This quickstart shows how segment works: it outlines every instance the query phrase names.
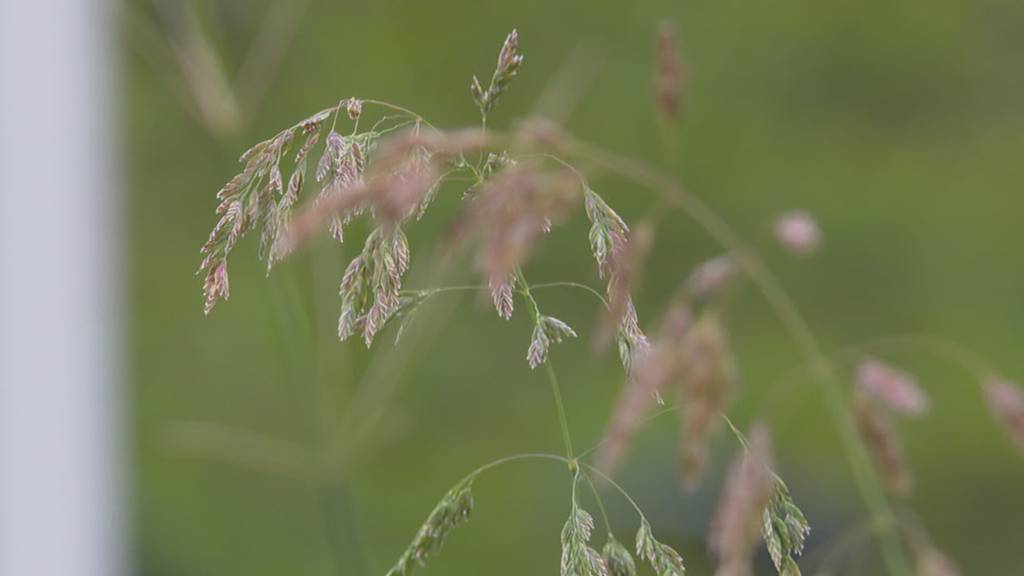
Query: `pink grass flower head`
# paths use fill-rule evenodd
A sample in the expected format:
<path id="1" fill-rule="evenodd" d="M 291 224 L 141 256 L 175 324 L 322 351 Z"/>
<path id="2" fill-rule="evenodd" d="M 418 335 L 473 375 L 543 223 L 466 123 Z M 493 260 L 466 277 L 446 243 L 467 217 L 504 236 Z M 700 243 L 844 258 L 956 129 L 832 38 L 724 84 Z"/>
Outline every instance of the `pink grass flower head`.
<path id="1" fill-rule="evenodd" d="M 816 220 L 808 211 L 792 211 L 778 217 L 774 225 L 774 233 L 777 240 L 782 247 L 791 253 L 798 256 L 808 256 L 814 253 L 819 249 L 821 241 L 821 232 Z"/>
<path id="2" fill-rule="evenodd" d="M 726 254 L 706 261 L 698 266 L 691 274 L 687 281 L 687 290 L 691 297 L 701 300 L 709 299 L 723 292 L 732 282 L 736 278 L 738 270 L 735 262 L 732 256 Z"/>
<path id="3" fill-rule="evenodd" d="M 929 408 L 930 402 L 928 396 L 922 391 L 917 382 L 910 374 L 894 368 L 878 360 L 869 358 L 862 361 L 857 367 L 856 378 L 857 385 L 861 392 L 870 397 L 883 403 L 887 408 L 900 415 L 907 416 L 920 416 L 926 413 Z"/>

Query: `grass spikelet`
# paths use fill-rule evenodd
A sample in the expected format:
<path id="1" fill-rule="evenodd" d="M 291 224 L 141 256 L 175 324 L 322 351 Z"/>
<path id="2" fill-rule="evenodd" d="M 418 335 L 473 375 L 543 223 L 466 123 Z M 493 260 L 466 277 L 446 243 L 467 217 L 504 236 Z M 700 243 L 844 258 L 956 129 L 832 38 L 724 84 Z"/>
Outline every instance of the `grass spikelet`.
<path id="1" fill-rule="evenodd" d="M 784 481 L 771 468 L 771 450 L 769 432 L 764 426 L 755 425 L 749 441 L 727 418 L 723 417 L 744 449 L 744 456 L 731 468 L 729 482 L 713 526 L 711 547 L 723 561 L 723 568 L 740 571 L 725 571 L 727 575 L 742 574 L 749 565 L 749 551 L 745 561 L 730 563 L 728 555 L 743 552 L 742 532 L 746 514 L 754 513 L 760 516 L 761 532 L 773 564 L 780 576 L 799 576 L 801 572 L 795 560 L 802 552 L 810 526 L 801 510 L 795 504 Z"/>
<path id="2" fill-rule="evenodd" d="M 605 349 L 617 331 L 629 339 L 635 334 L 642 336 L 638 324 L 632 294 L 641 275 L 644 261 L 654 240 L 653 226 L 645 223 L 630 232 L 623 247 L 612 254 L 609 267 L 607 291 L 609 305 L 600 323 L 595 340 L 595 347 L 599 350 Z"/>
<path id="3" fill-rule="evenodd" d="M 467 521 L 474 507 L 474 502 L 471 489 L 474 477 L 470 477 L 451 489 L 434 508 L 419 530 L 411 543 L 396 563 L 388 572 L 388 576 L 405 576 L 413 572 L 414 568 L 425 566 L 427 559 L 439 551 L 454 528 Z"/>
<path id="4" fill-rule="evenodd" d="M 647 561 L 658 576 L 684 576 L 685 570 L 682 557 L 673 548 L 658 541 L 654 538 L 651 527 L 646 518 L 642 518 L 640 527 L 636 536 L 636 553 L 642 559 Z"/>
<path id="5" fill-rule="evenodd" d="M 595 342 L 596 349 L 603 349 L 614 334 L 617 341 L 620 358 L 627 373 L 631 372 L 635 355 L 648 347 L 647 337 L 640 328 L 636 311 L 631 294 L 635 278 L 639 273 L 639 267 L 653 240 L 653 230 L 646 226 L 633 235 L 624 220 L 607 203 L 599 194 L 589 187 L 584 187 L 585 212 L 591 224 L 588 236 L 592 253 L 596 262 L 599 277 L 607 280 L 606 292 L 608 296 L 609 306 L 600 324 Z"/>
<path id="6" fill-rule="evenodd" d="M 486 184 L 467 209 L 459 224 L 461 229 L 473 228 L 480 231 L 482 237 L 476 263 L 495 294 L 496 307 L 503 318 L 509 315 L 511 308 L 504 300 L 504 287 L 514 275 L 515 270 L 525 262 L 539 237 L 570 208 L 578 195 L 578 181 L 568 170 L 549 173 L 541 172 L 534 166 L 521 163 L 502 169 Z"/>
<path id="7" fill-rule="evenodd" d="M 227 268 L 227 262 L 225 258 L 212 267 L 205 280 L 203 288 L 204 296 L 204 313 L 207 314 L 212 310 L 218 299 L 226 300 L 230 297 L 229 282 L 229 278 Z"/>
<path id="8" fill-rule="evenodd" d="M 984 383 L 985 394 L 990 408 L 997 420 L 1002 423 L 1013 440 L 1024 450 L 1024 393 L 1017 384 L 1001 379 L 993 378 Z"/>
<path id="9" fill-rule="evenodd" d="M 770 460 L 770 438 L 766 427 L 758 425 L 752 429 L 747 447 L 730 466 L 722 496 L 711 524 L 709 536 L 709 549 L 720 559 L 715 576 L 748 576 L 753 573 L 752 561 L 755 547 L 760 537 L 764 511 L 771 499 L 774 481 L 767 464 Z"/>
<path id="10" fill-rule="evenodd" d="M 534 369 L 546 360 L 549 347 L 551 342 L 559 343 L 565 338 L 574 338 L 578 335 L 568 324 L 556 318 L 549 316 L 539 315 L 536 321 L 527 355 L 527 359 L 531 369 Z"/>
<path id="11" fill-rule="evenodd" d="M 270 260 L 271 248 L 279 234 L 280 210 L 276 196 L 282 193 L 282 178 L 280 160 L 294 137 L 297 127 L 292 127 L 250 148 L 240 159 L 244 166 L 243 170 L 222 187 L 217 196 L 219 203 L 215 211 L 220 217 L 200 251 L 202 258 L 197 274 L 203 274 L 204 313 L 208 314 L 219 299 L 227 299 L 228 293 L 227 259 L 240 238 L 258 228 L 260 235 L 259 258 Z"/>
<path id="12" fill-rule="evenodd" d="M 339 289 L 342 305 L 339 317 L 338 332 L 339 339 L 345 340 L 357 331 L 361 331 L 366 345 L 370 346 L 376 333 L 380 330 L 398 308 L 402 277 L 408 268 L 409 250 L 405 235 L 398 226 L 389 231 L 379 226 L 367 237 L 362 253 L 351 261 L 345 272 Z"/>
<path id="13" fill-rule="evenodd" d="M 636 576 L 636 564 L 629 550 L 613 536 L 609 535 L 608 540 L 602 550 L 602 556 L 608 571 L 608 576 Z"/>
<path id="14" fill-rule="evenodd" d="M 514 308 L 513 289 L 511 277 L 507 275 L 501 276 L 492 275 L 488 281 L 494 305 L 498 314 L 502 319 L 507 320 L 511 318 Z"/>
<path id="15" fill-rule="evenodd" d="M 780 576 L 799 576 L 801 572 L 794 558 L 802 553 L 806 538 L 810 531 L 810 527 L 803 513 L 794 503 L 785 484 L 776 476 L 770 501 L 763 513 L 763 534 L 769 554 L 776 569 Z"/>
<path id="16" fill-rule="evenodd" d="M 905 416 L 920 416 L 927 412 L 930 403 L 928 397 L 910 374 L 892 367 L 878 360 L 871 358 L 867 358 L 860 362 L 857 368 L 855 378 L 858 389 L 864 394 L 882 403 L 890 410 L 897 414 Z"/>
<path id="17" fill-rule="evenodd" d="M 670 21 L 664 21 L 659 25 L 656 36 L 656 61 L 657 65 L 655 86 L 656 92 L 657 108 L 661 114 L 674 121 L 679 115 L 680 97 L 685 77 L 685 67 L 678 48 L 678 33 L 676 25 Z"/>
<path id="18" fill-rule="evenodd" d="M 680 362 L 679 351 L 691 326 L 690 311 L 684 304 L 676 304 L 667 315 L 655 344 L 649 344 L 644 339 L 644 347 L 638 352 L 628 351 L 629 358 L 635 358 L 629 365 L 629 379 L 621 394 L 612 415 L 611 421 L 597 457 L 598 468 L 609 473 L 621 458 L 639 422 L 654 403 L 660 400 L 660 392 L 677 373 Z"/>
<path id="19" fill-rule="evenodd" d="M 493 108 L 499 98 L 508 88 L 512 80 L 516 76 L 524 58 L 518 51 L 518 32 L 514 30 L 506 37 L 499 54 L 497 64 L 487 88 L 485 89 L 477 77 L 473 76 L 470 87 L 470 92 L 482 115 L 486 116 Z"/>
<path id="20" fill-rule="evenodd" d="M 629 228 L 621 217 L 592 189 L 587 186 L 584 190 L 584 204 L 586 213 L 591 223 L 591 227 L 588 235 L 593 255 L 597 263 L 600 277 L 604 278 L 611 274 L 611 262 L 618 258 L 625 248 L 629 232 Z"/>
<path id="21" fill-rule="evenodd" d="M 561 553 L 560 572 L 561 576 L 609 576 L 609 572 L 601 555 L 588 544 L 590 540 L 594 525 L 592 516 L 578 505 L 576 498 L 576 487 L 578 478 L 574 480 L 570 515 L 561 532 Z"/>

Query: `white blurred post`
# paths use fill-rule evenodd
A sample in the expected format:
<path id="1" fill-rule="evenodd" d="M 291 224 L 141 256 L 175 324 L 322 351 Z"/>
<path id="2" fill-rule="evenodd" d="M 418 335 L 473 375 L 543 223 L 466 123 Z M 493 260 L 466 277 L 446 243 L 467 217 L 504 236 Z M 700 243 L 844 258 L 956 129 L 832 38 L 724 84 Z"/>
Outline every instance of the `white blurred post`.
<path id="1" fill-rule="evenodd" d="M 124 572 L 126 508 L 123 501 L 120 391 L 118 387 L 120 286 L 114 119 L 117 33 L 111 0 L 0 0 L 0 576 L 115 576 Z"/>

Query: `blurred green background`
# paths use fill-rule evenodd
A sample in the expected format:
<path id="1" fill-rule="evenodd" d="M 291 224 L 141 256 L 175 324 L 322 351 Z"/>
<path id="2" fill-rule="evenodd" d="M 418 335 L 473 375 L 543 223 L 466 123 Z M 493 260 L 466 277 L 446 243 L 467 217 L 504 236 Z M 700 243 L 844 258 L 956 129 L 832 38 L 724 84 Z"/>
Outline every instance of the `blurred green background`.
<path id="1" fill-rule="evenodd" d="M 546 91 L 567 108 L 566 129 L 614 150 L 651 161 L 676 175 L 738 228 L 779 274 L 828 350 L 886 333 L 927 332 L 952 338 L 980 352 L 1010 377 L 1024 380 L 1021 231 L 1024 133 L 1024 4 L 1016 0 L 714 1 L 318 1 L 302 2 L 133 0 L 125 3 L 124 131 L 132 290 L 130 325 L 137 572 L 148 575 L 384 574 L 442 494 L 465 473 L 492 459 L 523 451 L 561 451 L 559 432 L 547 381 L 524 362 L 530 327 L 522 313 L 506 324 L 472 293 L 439 296 L 422 319 L 423 338 L 393 346 L 389 331 L 369 352 L 361 343 L 336 341 L 337 281 L 367 229 L 354 225 L 344 246 L 323 241 L 265 275 L 251 238 L 232 257 L 232 298 L 203 318 L 197 250 L 214 224 L 215 191 L 238 170 L 237 157 L 247 146 L 348 95 L 377 98 L 409 106 L 440 126 L 468 126 L 479 120 L 467 90 L 470 75 L 489 76 L 503 35 L 518 27 L 525 67 L 489 122 L 504 127 L 529 114 Z M 903 349 L 884 356 L 916 373 L 934 400 L 929 418 L 900 424 L 918 487 L 905 504 L 920 515 L 935 542 L 969 574 L 1024 574 L 1024 458 L 990 417 L 971 376 L 950 360 Z M 744 382 L 732 415 L 744 426 L 760 416 L 773 426 L 781 472 L 815 527 L 804 569 L 814 575 L 828 546 L 866 516 L 813 382 L 784 380 L 802 360 L 757 291 L 747 288 L 733 300 L 727 317 Z M 509 465 L 477 481 L 477 512 L 422 574 L 555 574 L 570 489 L 564 469 L 541 461 Z M 619 477 L 651 517 L 657 534 L 682 551 L 691 574 L 711 573 L 704 542 L 725 467 L 737 448 L 726 434 L 714 441 L 711 473 L 699 492 L 684 493 L 677 478 L 677 421 L 668 415 L 643 428 Z M 594 358 L 588 342 L 597 314 L 595 301 L 571 290 L 539 293 L 542 306 L 579 329 L 584 337 L 553 349 L 575 442 L 581 449 L 598 441 L 623 378 L 615 356 Z M 343 440 L 323 433 L 324 425 L 356 404 L 360 384 L 385 397 L 395 356 L 410 359 L 369 441 L 328 487 L 294 477 L 297 457 Z M 675 212 L 662 223 L 637 303 L 643 323 L 651 326 L 676 286 L 696 263 L 721 251 L 692 221 Z M 688 70 L 678 157 L 665 159 L 652 104 L 653 32 L 663 17 L 677 21 Z M 597 284 L 580 214 L 547 237 L 526 272 L 533 282 L 568 280 Z M 781 212 L 798 207 L 817 214 L 826 236 L 822 251 L 811 260 L 794 259 L 774 247 L 770 221 Z M 460 191 L 450 186 L 428 217 L 408 229 L 415 257 L 426 263 L 433 242 L 458 211 Z M 655 198 L 651 191 L 608 177 L 593 184 L 629 220 L 642 216 Z M 831 566 L 840 574 L 880 574 L 871 540 L 855 542 Z M 636 521 L 625 503 L 608 492 L 609 512 L 622 541 L 631 538 Z"/>

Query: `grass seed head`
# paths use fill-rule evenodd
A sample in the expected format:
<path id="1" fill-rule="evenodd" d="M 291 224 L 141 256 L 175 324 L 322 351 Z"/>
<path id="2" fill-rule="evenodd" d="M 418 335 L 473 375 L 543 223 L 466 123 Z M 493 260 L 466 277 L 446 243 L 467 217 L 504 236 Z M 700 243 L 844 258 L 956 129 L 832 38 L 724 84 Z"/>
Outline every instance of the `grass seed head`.
<path id="1" fill-rule="evenodd" d="M 415 568 L 425 566 L 427 560 L 439 551 L 451 533 L 455 528 L 468 520 L 474 508 L 471 477 L 452 488 L 434 508 L 396 564 L 388 571 L 387 576 L 406 576 L 413 572 Z"/>
<path id="2" fill-rule="evenodd" d="M 574 489 L 570 515 L 561 532 L 561 543 L 562 549 L 560 567 L 560 576 L 610 576 L 603 558 L 589 543 L 594 525 L 592 516 L 577 504 Z"/>
<path id="3" fill-rule="evenodd" d="M 774 479 L 770 471 L 771 453 L 769 431 L 762 425 L 757 425 L 750 431 L 748 447 L 734 461 L 729 468 L 724 489 L 710 527 L 708 547 L 720 560 L 715 576 L 748 576 L 753 573 L 752 567 L 753 555 L 760 536 L 764 508 L 769 504 L 774 486 Z"/>
<path id="4" fill-rule="evenodd" d="M 609 576 L 636 576 L 636 564 L 630 552 L 625 546 L 612 536 L 611 535 L 602 550 L 602 557 L 607 568 Z"/>

